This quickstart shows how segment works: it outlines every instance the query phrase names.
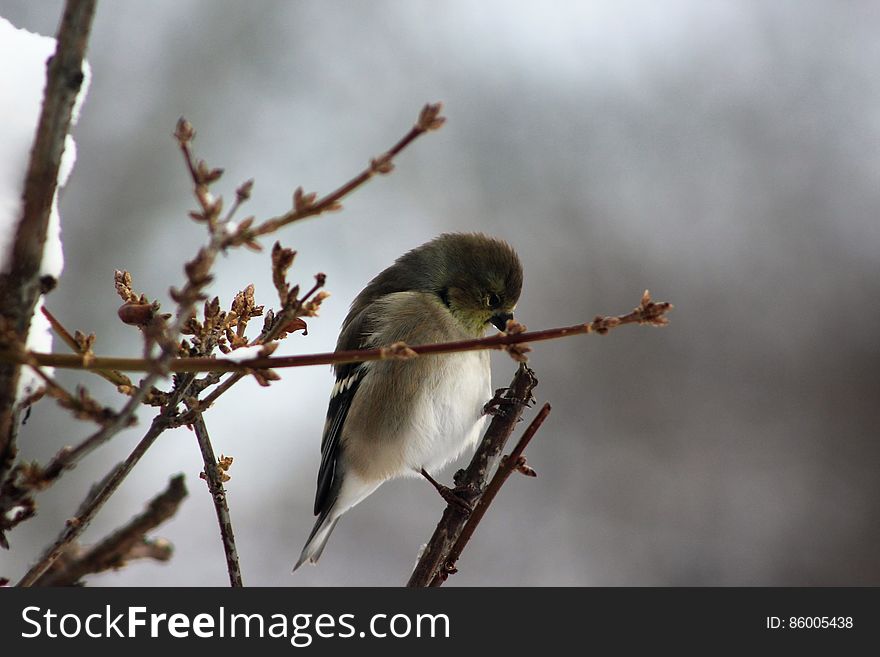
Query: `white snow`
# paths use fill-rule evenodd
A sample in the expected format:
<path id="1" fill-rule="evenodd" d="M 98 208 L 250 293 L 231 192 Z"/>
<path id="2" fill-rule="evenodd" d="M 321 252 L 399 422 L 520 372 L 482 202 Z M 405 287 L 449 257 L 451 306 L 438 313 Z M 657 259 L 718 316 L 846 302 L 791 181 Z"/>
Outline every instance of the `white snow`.
<path id="1" fill-rule="evenodd" d="M 263 348 L 263 345 L 254 345 L 256 346 L 242 347 L 222 356 L 223 360 L 231 361 L 238 363 L 254 359 L 260 357 L 260 353 Z"/>
<path id="2" fill-rule="evenodd" d="M 46 79 L 46 61 L 55 52 L 55 39 L 17 28 L 0 16 L 0 272 L 8 267 L 9 254 L 21 212 L 21 200 L 25 175 L 41 109 Z M 58 206 L 58 194 L 56 190 L 49 221 L 47 239 L 40 273 L 58 278 L 63 270 L 63 257 Z M 51 351 L 52 335 L 47 321 L 39 310 L 42 305 L 42 298 L 38 303 L 30 331 L 27 345 L 29 349 L 37 351 Z M 58 178 L 59 189 L 67 182 L 75 161 L 76 149 L 72 137 L 67 135 Z M 90 76 L 88 65 L 84 64 L 85 78 L 74 109 L 72 124 L 76 122 L 81 105 L 87 92 Z M 23 370 L 19 390 L 19 398 L 35 385 L 34 374 Z"/>

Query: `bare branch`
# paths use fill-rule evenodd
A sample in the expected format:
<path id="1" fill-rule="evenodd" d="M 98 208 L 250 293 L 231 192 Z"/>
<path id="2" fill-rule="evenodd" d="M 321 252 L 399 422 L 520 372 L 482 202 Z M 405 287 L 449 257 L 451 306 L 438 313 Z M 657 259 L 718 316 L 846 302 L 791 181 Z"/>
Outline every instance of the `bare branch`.
<path id="1" fill-rule="evenodd" d="M 254 238 L 295 220 L 341 208 L 339 201 L 375 174 L 385 174 L 393 169 L 391 159 L 419 135 L 443 125 L 439 104 L 426 106 L 415 127 L 386 153 L 372 161 L 368 170 L 320 200 L 297 189 L 293 211 L 252 229 L 253 217 L 232 226 L 231 219 L 241 203 L 250 196 L 251 180 L 238 187 L 235 202 L 224 216 L 222 199 L 209 193 L 209 186 L 221 177 L 222 169 L 212 169 L 192 155 L 191 143 L 195 133 L 191 125 L 181 118 L 174 133 L 185 161 L 200 210 L 189 213 L 193 219 L 206 223 L 211 239 L 184 268 L 187 281 L 182 289 L 171 289 L 171 296 L 177 304 L 176 316 L 158 314 L 158 305 L 134 293 L 129 282 L 117 280 L 117 288 L 126 304 L 119 311 L 121 321 L 141 327 L 145 337 L 144 361 L 147 374 L 137 388 L 113 367 L 96 361 L 91 347 L 95 336 L 72 336 L 48 313 L 49 320 L 75 354 L 82 368 L 98 372 L 119 386 L 120 390 L 133 395 L 115 420 L 74 448 L 63 449 L 44 469 L 35 464 L 16 465 L 15 479 L 0 486 L 0 503 L 19 503 L 20 509 L 9 507 L 16 524 L 34 513 L 35 505 L 31 492 L 43 489 L 86 454 L 110 438 L 120 428 L 116 425 L 130 420 L 136 407 L 155 391 L 152 384 L 161 376 L 170 372 L 170 364 L 188 350 L 195 355 L 207 357 L 224 340 L 233 334 L 232 349 L 241 346 L 245 322 L 257 309 L 234 308 L 238 322 L 233 333 L 227 323 L 220 327 L 216 321 L 217 300 L 205 304 L 205 324 L 193 321 L 195 304 L 205 299 L 202 291 L 212 280 L 211 270 L 219 252 L 232 245 L 260 249 Z M 209 369 L 210 375 L 197 382 L 193 373 L 176 376 L 172 393 L 161 393 L 162 409 L 131 454 L 94 485 L 76 512 L 36 564 L 21 578 L 20 587 L 36 584 L 59 558 L 70 553 L 79 536 L 163 431 L 190 422 L 205 427 L 199 412 L 204 405 L 196 398 L 207 386 L 218 383 L 218 373 Z M 318 290 L 324 285 L 324 274 L 318 274 L 315 286 L 301 298 L 285 284 L 283 304 L 277 315 L 267 316 L 261 336 L 253 343 L 266 345 L 261 355 L 268 358 L 274 348 L 273 341 L 295 330 L 306 329 L 299 316 L 314 316 L 327 293 Z M 216 506 L 224 538 L 233 586 L 242 584 L 225 502 Z M 249 362 L 214 392 L 214 399 L 249 372 L 265 383 L 276 375 L 267 368 L 255 367 Z M 23 352 L 19 339 L 5 340 L 6 355 L 16 351 L 17 356 L 0 360 L 12 366 L 23 361 L 40 368 L 39 359 Z M 211 473 L 218 468 L 205 430 L 200 437 L 209 483 L 216 500 L 218 496 Z M 185 328 L 192 332 L 197 325 L 202 329 L 192 338 L 193 348 L 178 339 Z M 191 410 L 182 416 L 176 408 L 185 400 Z M 63 400 L 72 406 L 74 401 L 68 393 Z M 9 465 L 15 455 L 10 451 Z"/>
<path id="2" fill-rule="evenodd" d="M 120 568 L 133 559 L 148 558 L 166 561 L 170 558 L 172 551 L 170 544 L 162 540 L 151 541 L 147 537 L 147 533 L 174 515 L 187 493 L 183 475 L 176 475 L 170 479 L 167 489 L 151 500 L 143 512 L 93 546 L 87 549 L 77 548 L 76 544 L 69 545 L 67 550 L 44 575 L 34 583 L 38 586 L 64 586 L 75 585 L 86 575 Z"/>
<path id="3" fill-rule="evenodd" d="M 168 369 L 168 364 L 179 355 L 177 340 L 183 328 L 189 321 L 196 303 L 204 298 L 202 292 L 211 280 L 210 271 L 223 243 L 223 236 L 216 228 L 216 223 L 213 219 L 209 221 L 210 239 L 208 245 L 201 248 L 193 259 L 185 264 L 186 282 L 181 290 L 171 290 L 171 295 L 177 303 L 177 314 L 169 326 L 166 315 L 154 315 L 148 325 L 143 327 L 145 336 L 145 354 L 150 355 L 154 342 L 158 341 L 161 347 L 158 356 L 144 359 L 150 366 L 147 374 L 117 416 L 75 448 L 62 450 L 43 472 L 43 482 L 51 482 L 78 460 L 106 442 L 130 424 L 137 408 L 153 392 L 153 385 Z M 142 456 L 141 447 L 145 451 L 164 429 L 173 426 L 178 405 L 194 380 L 194 375 L 188 375 L 176 385 L 177 395 L 154 420 L 147 434 L 120 470 L 116 469 L 118 476 L 111 474 L 87 520 L 92 517 Z M 213 171 L 204 172 L 204 162 L 195 163 L 188 148 L 188 140 L 193 137 L 179 124 L 176 134 L 193 179 L 195 195 L 205 214 L 219 215 L 220 203 L 212 200 L 206 187 L 220 175 Z M 43 558 L 22 580 L 32 584 L 84 527 L 73 527 L 69 525 L 47 551 Z M 0 487 L 0 511 L 14 508 L 28 493 L 28 489 L 13 483 Z M 95 360 L 89 348 L 74 357 L 90 365 Z M 2 531 L 10 528 L 8 520 L 0 521 L 0 546 L 6 542 Z M 113 367 L 98 367 L 89 369 L 108 370 L 118 369 Z M 120 287 L 120 278 L 117 274 L 117 291 Z M 36 363 L 34 359 L 28 359 L 28 363 Z"/>
<path id="4" fill-rule="evenodd" d="M 227 567 L 231 587 L 243 587 L 241 571 L 230 514 L 227 503 L 225 488 L 223 484 L 223 473 L 218 464 L 202 414 L 196 412 L 193 426 L 201 451 L 205 465 L 203 477 L 206 481 L 214 503 L 227 563 Z"/>
<path id="5" fill-rule="evenodd" d="M 439 129 L 446 121 L 440 114 L 442 103 L 427 104 L 421 111 L 417 121 L 410 131 L 385 153 L 371 160 L 369 164 L 363 171 L 334 191 L 315 201 L 315 194 L 304 194 L 301 187 L 297 190 L 294 200 L 294 208 L 289 212 L 269 220 L 250 230 L 249 234 L 251 238 L 273 232 L 281 227 L 302 219 L 330 211 L 336 211 L 342 208 L 340 201 L 364 184 L 375 175 L 383 175 L 393 171 L 393 159 L 405 148 L 417 138 L 427 132 Z"/>
<path id="6" fill-rule="evenodd" d="M 80 345 L 76 340 L 54 315 L 43 305 L 40 310 L 49 322 L 55 332 L 70 349 L 82 355 L 84 355 Z M 134 386 L 133 382 L 126 376 L 120 372 L 113 370 L 91 370 L 97 375 L 105 379 L 117 387 L 123 386 L 133 392 Z"/>
<path id="7" fill-rule="evenodd" d="M 629 324 L 645 324 L 653 326 L 664 326 L 669 322 L 665 315 L 674 307 L 669 302 L 652 302 L 649 296 L 644 296 L 641 305 L 629 313 L 618 316 L 598 316 L 592 322 L 542 330 L 499 334 L 483 338 L 426 345 L 399 345 L 366 350 L 352 350 L 280 357 L 258 358 L 242 362 L 213 358 L 179 358 L 169 362 L 168 369 L 173 372 L 237 372 L 254 369 L 283 368 L 371 361 L 423 355 L 492 349 L 504 350 L 513 345 L 519 345 L 585 334 L 605 334 L 618 327 Z M 127 371 L 147 371 L 155 365 L 144 359 L 113 357 L 94 357 L 87 362 L 77 355 L 32 353 L 30 355 L 38 365 L 75 369 L 117 369 Z M 19 353 L 0 351 L 0 360 L 23 358 Z"/>
<path id="8" fill-rule="evenodd" d="M 283 332 L 291 330 L 291 326 L 295 323 L 304 305 L 326 283 L 324 274 L 317 274 L 315 285 L 301 298 L 283 308 L 264 329 L 258 337 L 251 342 L 248 346 L 254 346 L 268 343 L 279 338 Z M 252 367 L 248 366 L 229 377 L 214 389 L 210 394 L 200 401 L 201 411 L 209 408 L 220 396 L 226 392 L 239 381 L 253 371 Z M 301 327 L 296 326 L 296 331 Z"/>
<path id="9" fill-rule="evenodd" d="M 78 510 L 76 515 L 68 520 L 64 528 L 54 542 L 45 551 L 37 563 L 32 566 L 19 582 L 18 586 L 26 587 L 34 585 L 39 578 L 61 555 L 70 543 L 77 539 L 88 526 L 95 516 L 148 449 L 169 425 L 168 419 L 163 413 L 154 418 L 150 428 L 129 456 L 111 470 L 106 477 L 94 486 Z"/>
<path id="10" fill-rule="evenodd" d="M 18 515 L 10 519 L 7 512 L 24 503 L 27 508 L 32 502 L 27 499 L 33 490 L 41 490 L 49 485 L 66 471 L 72 468 L 79 460 L 110 439 L 123 429 L 131 425 L 134 418 L 134 414 L 150 388 L 152 381 L 159 377 L 157 373 L 145 377 L 144 382 L 118 413 L 99 430 L 72 448 L 64 448 L 43 468 L 30 468 L 35 474 L 25 483 L 11 479 L 22 469 L 14 468 L 0 490 L 0 545 L 5 544 L 4 533 L 28 517 Z M 154 425 L 159 418 L 164 416 L 157 416 Z"/>
<path id="11" fill-rule="evenodd" d="M 100 405 L 88 392 L 84 386 L 77 386 L 76 393 L 71 393 L 58 383 L 38 366 L 31 365 L 31 369 L 43 382 L 45 395 L 55 399 L 60 406 L 72 412 L 75 418 L 82 420 L 89 420 L 98 424 L 103 427 L 113 424 L 116 418 L 116 412 L 109 408 Z M 129 424 L 133 424 L 135 420 L 132 416 L 129 420 Z"/>
<path id="12" fill-rule="evenodd" d="M 441 566 L 431 581 L 430 586 L 435 587 L 441 586 L 448 576 L 456 572 L 456 564 L 463 551 L 492 502 L 503 485 L 514 471 L 522 472 L 528 476 L 536 476 L 533 470 L 526 465 L 523 453 L 529 443 L 551 411 L 551 406 L 546 402 L 524 433 L 510 454 L 502 458 L 497 470 L 479 500 L 454 544 L 450 549 Z"/>
<path id="13" fill-rule="evenodd" d="M 235 209 L 249 197 L 252 183 L 246 182 L 236 191 L 236 202 L 225 218 L 221 219 L 222 199 L 214 199 L 207 188 L 223 174 L 221 169 L 209 169 L 204 162 L 193 157 L 190 147 L 195 132 L 189 123 L 182 119 L 178 123 L 175 135 L 193 184 L 193 192 L 202 210 L 193 217 L 207 223 L 211 239 L 185 267 L 187 278 L 185 286 L 180 290 L 171 289 L 171 295 L 178 305 L 176 316 L 170 326 L 165 325 L 169 316 L 149 312 L 149 324 L 141 326 L 147 338 L 144 361 L 148 375 L 118 416 L 118 422 L 128 421 L 135 409 L 146 397 L 160 375 L 169 371 L 179 349 L 176 339 L 190 320 L 195 303 L 203 299 L 202 290 L 211 280 L 211 269 L 219 251 L 230 245 L 223 223 L 230 220 Z M 194 375 L 190 374 L 178 381 L 163 410 L 153 421 L 150 428 L 126 460 L 117 466 L 93 489 L 78 512 L 34 566 L 22 578 L 20 585 L 29 587 L 46 570 L 81 533 L 153 443 L 164 430 L 193 420 L 189 414 L 182 420 L 175 411 L 194 383 Z M 12 510 L 16 502 L 27 502 L 14 517 L 16 523 L 33 515 L 34 504 L 29 494 L 34 487 L 31 480 L 45 484 L 47 474 L 52 480 L 74 464 L 76 460 L 107 440 L 119 430 L 116 422 L 87 439 L 76 448 L 61 451 L 45 470 L 35 467 L 24 469 L 31 474 L 26 486 L 6 485 L 0 487 L 4 509 Z M 272 317 L 255 343 L 266 344 L 288 332 L 303 327 L 294 322 L 300 315 L 313 316 L 327 293 L 317 291 L 324 285 L 325 275 L 317 274 L 315 286 L 300 299 L 292 294 L 277 316 Z M 438 106 L 428 106 L 423 112 L 416 127 L 389 151 L 388 160 L 421 133 L 438 128 L 442 123 Z M 214 391 L 214 400 L 249 372 L 265 382 L 274 375 L 268 369 L 247 364 Z M 308 210 L 307 215 L 335 209 L 339 199 L 361 185 L 350 182 Z M 74 356 L 86 369 L 113 370 L 118 368 L 95 363 L 95 357 L 89 352 Z M 147 303 L 140 297 L 135 298 L 129 289 L 122 299 L 129 303 Z M 151 345 L 158 339 L 162 348 L 158 357 L 150 357 Z M 38 358 L 25 353 L 28 363 L 40 364 Z M 384 165 L 377 167 L 377 174 L 391 169 Z M 17 362 L 23 356 L 19 352 L 18 357 L 0 362 Z M 303 206 L 307 201 L 300 192 L 299 205 Z M 244 239 L 244 246 L 253 246 L 252 240 Z M 207 408 L 209 404 L 199 404 L 199 408 Z M 0 531 L 0 545 L 4 537 Z"/>
<path id="14" fill-rule="evenodd" d="M 503 390 L 488 404 L 486 410 L 492 414 L 493 418 L 467 469 L 455 474 L 455 491 L 467 503 L 472 505 L 479 501 L 485 490 L 489 474 L 497 464 L 505 444 L 526 407 L 532 401 L 532 391 L 537 384 L 533 371 L 524 364 L 520 364 L 509 388 Z M 469 515 L 459 504 L 449 504 L 428 543 L 423 550 L 408 583 L 407 587 L 424 587 L 430 584 L 466 525 Z"/>

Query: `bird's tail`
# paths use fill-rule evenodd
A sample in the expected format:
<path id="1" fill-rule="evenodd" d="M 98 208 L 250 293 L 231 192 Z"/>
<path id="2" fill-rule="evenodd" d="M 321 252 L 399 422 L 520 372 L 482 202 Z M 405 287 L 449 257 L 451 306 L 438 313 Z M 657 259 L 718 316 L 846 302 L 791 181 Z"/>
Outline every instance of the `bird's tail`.
<path id="1" fill-rule="evenodd" d="M 330 515 L 335 505 L 329 505 L 318 517 L 298 560 L 293 569 L 295 571 L 302 565 L 307 562 L 313 564 L 317 563 L 329 537 L 338 522 L 339 515 Z"/>

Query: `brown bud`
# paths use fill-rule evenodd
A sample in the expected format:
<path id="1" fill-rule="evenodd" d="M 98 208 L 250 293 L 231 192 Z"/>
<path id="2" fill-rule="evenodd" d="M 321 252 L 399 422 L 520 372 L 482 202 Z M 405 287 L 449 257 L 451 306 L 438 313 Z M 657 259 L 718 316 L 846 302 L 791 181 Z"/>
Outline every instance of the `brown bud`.
<path id="1" fill-rule="evenodd" d="M 406 360 L 417 357 L 419 355 L 402 341 L 398 341 L 387 347 L 380 348 L 381 358 L 385 359 L 389 358 L 402 360 Z"/>
<path id="2" fill-rule="evenodd" d="M 236 191 L 237 198 L 240 203 L 250 198 L 252 189 L 254 184 L 254 179 L 250 179 L 238 187 Z M 251 217 L 251 223 L 253 220 Z"/>
<path id="3" fill-rule="evenodd" d="M 154 310 L 151 304 L 146 304 L 129 302 L 122 305 L 118 310 L 118 316 L 122 322 L 131 325 L 143 326 L 149 323 L 152 319 L 154 315 Z"/>
<path id="4" fill-rule="evenodd" d="M 177 123 L 174 135 L 178 142 L 182 144 L 188 143 L 194 138 L 195 134 L 192 124 L 183 117 L 181 117 Z"/>
<path id="5" fill-rule="evenodd" d="M 305 193 L 302 187 L 298 187 L 294 193 L 294 207 L 295 211 L 300 212 L 306 211 L 312 207 L 317 197 L 317 193 Z"/>
<path id="6" fill-rule="evenodd" d="M 371 160 L 370 165 L 370 169 L 372 173 L 381 174 L 387 174 L 394 170 L 394 165 L 391 159 L 391 155 L 387 153 L 379 157 Z"/>
<path id="7" fill-rule="evenodd" d="M 429 131 L 438 129 L 444 124 L 446 119 L 440 115 L 442 108 L 442 103 L 436 103 L 425 105 L 420 114 L 417 121 L 416 126 L 420 131 Z"/>

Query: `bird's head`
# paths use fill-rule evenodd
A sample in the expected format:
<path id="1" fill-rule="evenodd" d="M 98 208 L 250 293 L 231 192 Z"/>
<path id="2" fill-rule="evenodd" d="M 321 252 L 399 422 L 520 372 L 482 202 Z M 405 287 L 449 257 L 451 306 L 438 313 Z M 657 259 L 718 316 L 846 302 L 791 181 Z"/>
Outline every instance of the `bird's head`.
<path id="1" fill-rule="evenodd" d="M 520 295 L 523 279 L 522 267 L 516 252 L 506 242 L 478 233 L 456 233 L 442 235 L 410 253 L 419 255 L 420 268 L 426 275 L 425 283 L 449 309 L 453 316 L 468 332 L 478 336 L 483 335 L 490 323 L 503 332 L 508 320 L 513 318 L 513 312 Z"/>

